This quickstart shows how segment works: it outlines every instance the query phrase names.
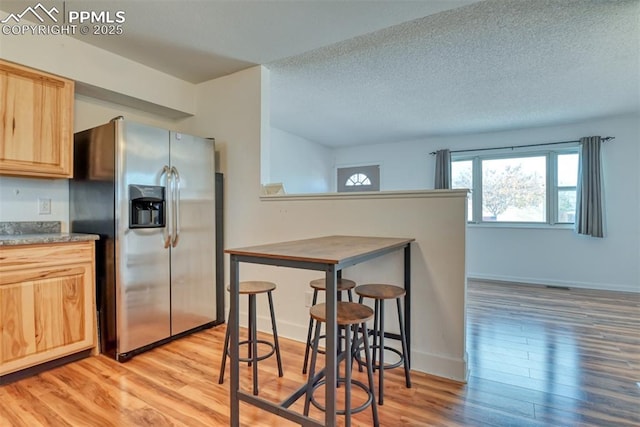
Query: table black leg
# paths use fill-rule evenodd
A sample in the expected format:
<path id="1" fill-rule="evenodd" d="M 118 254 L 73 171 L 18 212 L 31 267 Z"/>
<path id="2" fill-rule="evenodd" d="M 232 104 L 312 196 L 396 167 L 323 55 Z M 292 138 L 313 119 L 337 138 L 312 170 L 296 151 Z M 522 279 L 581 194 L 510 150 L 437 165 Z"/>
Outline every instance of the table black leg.
<path id="1" fill-rule="evenodd" d="M 256 308 L 256 295 L 249 295 L 250 307 L 250 317 L 252 318 L 252 322 L 250 325 L 250 342 L 249 346 L 252 350 L 250 353 L 250 360 L 252 360 L 253 376 L 253 394 L 258 396 L 258 366 L 257 359 L 258 355 L 257 348 L 258 341 L 257 343 Z"/>
<path id="2" fill-rule="evenodd" d="M 379 307 L 379 329 L 380 333 L 379 344 L 379 391 L 379 405 L 383 405 L 384 401 L 383 395 L 384 387 L 384 303 L 380 300 Z M 375 303 L 378 303 L 377 299 Z"/>
<path id="3" fill-rule="evenodd" d="M 326 405 L 325 422 L 326 426 L 336 426 L 336 399 L 337 377 L 337 334 L 337 306 L 337 272 L 334 265 L 327 265 L 325 278 L 326 288 L 326 317 L 327 321 L 326 326 L 326 355 L 325 353 L 326 365 L 325 378 L 326 378 L 325 401 Z"/>
<path id="4" fill-rule="evenodd" d="M 408 361 L 408 365 L 410 368 L 411 338 L 411 320 L 410 322 L 411 314 L 411 245 L 407 244 L 404 249 L 404 286 L 406 293 L 404 299 L 404 319 L 405 335 L 407 351 L 405 356 Z"/>
<path id="5" fill-rule="evenodd" d="M 230 255 L 230 320 L 227 327 L 231 328 L 230 341 L 230 413 L 230 426 L 235 427 L 239 427 L 239 401 L 238 397 L 239 383 L 239 362 L 238 357 L 239 353 L 238 349 L 239 335 L 239 312 L 238 308 L 239 302 L 239 264 L 235 255 Z"/>
<path id="6" fill-rule="evenodd" d="M 403 359 L 405 374 L 406 387 L 411 389 L 411 383 L 409 369 L 408 351 L 407 347 L 406 338 L 406 332 L 403 325 L 403 320 L 401 307 L 401 303 L 400 298 L 396 299 L 398 316 L 399 322 L 400 333 L 402 344 Z"/>

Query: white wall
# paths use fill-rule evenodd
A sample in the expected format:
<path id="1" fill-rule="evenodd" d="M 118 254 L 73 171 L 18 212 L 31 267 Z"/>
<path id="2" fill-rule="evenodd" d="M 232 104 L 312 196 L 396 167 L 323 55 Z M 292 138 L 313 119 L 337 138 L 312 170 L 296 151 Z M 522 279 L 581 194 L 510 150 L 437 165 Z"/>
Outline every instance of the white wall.
<path id="1" fill-rule="evenodd" d="M 412 253 L 413 309 L 412 314 L 413 334 L 412 368 L 463 381 L 466 376 L 465 332 L 464 328 L 466 283 L 464 274 L 465 192 L 431 192 L 420 195 L 393 195 L 375 198 L 329 196 L 310 198 L 260 199 L 260 144 L 265 132 L 264 122 L 269 123 L 266 71 L 263 67 L 256 67 L 198 85 L 199 99 L 196 116 L 184 122 L 194 133 L 214 135 L 223 160 L 222 170 L 225 174 L 225 247 L 234 247 L 335 234 L 396 236 L 416 238 Z M 252 265 L 241 265 L 240 280 L 261 278 L 274 281 L 279 285 L 275 297 L 279 334 L 303 341 L 306 337 L 308 310 L 304 304 L 309 280 L 317 277 L 317 273 L 291 269 Z M 344 275 L 359 281 L 378 280 L 402 283 L 401 261 L 398 255 L 346 269 Z M 261 304 L 259 316 L 263 317 L 262 325 L 268 325 L 266 307 Z"/>
<path id="2" fill-rule="evenodd" d="M 468 276 L 473 277 L 521 282 L 640 292 L 640 168 L 640 116 L 629 114 L 568 125 L 479 134 L 432 138 L 419 141 L 340 149 L 336 150 L 336 163 L 348 163 L 357 160 L 374 162 L 384 159 L 381 181 L 384 189 L 393 190 L 423 188 L 433 188 L 435 160 L 428 152 L 443 148 L 462 149 L 519 145 L 569 140 L 591 135 L 614 136 L 615 140 L 604 144 L 603 157 L 607 236 L 603 239 L 578 236 L 572 230 L 558 229 L 499 228 L 495 227 L 470 226 L 468 232 Z"/>
<path id="3" fill-rule="evenodd" d="M 573 139 L 588 135 L 616 136 L 615 140 L 604 145 L 603 153 L 606 229 L 606 238 L 600 239 L 577 235 L 573 230 L 472 228 L 468 232 L 469 257 L 468 268 L 469 276 L 502 280 L 640 292 L 640 191 L 638 162 L 640 158 L 640 119 L 637 115 L 598 120 L 580 124 L 551 128 L 532 129 L 511 135 L 507 140 L 543 140 L 547 141 Z"/>
<path id="4" fill-rule="evenodd" d="M 68 181 L 64 179 L 46 180 L 42 179 L 9 177 L 0 176 L 0 222 L 9 221 L 59 221 L 63 232 L 68 231 L 69 208 L 68 187 Z M 38 198 L 46 198 L 51 200 L 51 214 L 38 215 Z"/>
<path id="5" fill-rule="evenodd" d="M 154 126 L 183 131 L 182 127 L 182 121 L 170 119 L 113 103 L 92 98 L 80 95 L 75 95 L 74 125 L 74 132 L 80 131 L 104 124 L 116 117 L 123 116 L 127 119 Z"/>
<path id="6" fill-rule="evenodd" d="M 339 148 L 334 149 L 336 167 L 341 167 L 380 164 L 380 187 L 381 191 L 408 190 L 416 190 L 433 189 L 433 177 L 434 173 L 431 167 L 428 153 L 430 149 L 427 141 L 409 141 L 396 144 L 380 144 Z"/>
<path id="7" fill-rule="evenodd" d="M 297 194 L 312 193 L 324 193 L 332 191 L 331 187 L 332 177 L 335 172 L 334 165 L 333 150 L 327 147 L 274 127 L 271 127 L 270 139 L 269 162 L 270 177 L 268 182 L 283 182 L 287 193 Z"/>

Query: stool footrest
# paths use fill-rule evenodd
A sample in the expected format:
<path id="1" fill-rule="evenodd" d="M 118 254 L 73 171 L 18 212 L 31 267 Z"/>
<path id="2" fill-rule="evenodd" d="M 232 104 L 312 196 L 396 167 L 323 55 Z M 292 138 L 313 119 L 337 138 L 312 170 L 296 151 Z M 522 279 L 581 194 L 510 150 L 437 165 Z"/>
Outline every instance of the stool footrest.
<path id="1" fill-rule="evenodd" d="M 264 360 L 273 355 L 276 349 L 274 344 L 270 342 L 263 340 L 257 340 L 257 343 L 266 345 L 270 347 L 270 351 L 263 355 L 255 357 L 240 357 L 237 359 L 241 362 L 246 362 L 250 363 L 256 361 L 260 361 Z M 252 342 L 248 340 L 244 340 L 239 342 L 239 346 L 245 345 L 252 344 Z M 229 353 L 227 350 L 227 356 Z"/>
<path id="2" fill-rule="evenodd" d="M 363 383 L 357 380 L 351 380 L 351 385 L 354 386 L 354 385 L 363 390 L 367 395 L 367 400 L 359 406 L 351 408 L 351 414 L 355 414 L 361 412 L 369 407 L 373 401 L 373 394 L 371 390 Z M 326 384 L 326 380 L 323 379 L 317 382 L 313 387 L 311 397 L 311 403 L 317 408 L 323 411 L 327 411 L 324 406 L 317 402 L 313 394 L 318 388 Z M 346 384 L 346 379 L 341 377 L 337 379 L 337 384 Z M 342 410 L 336 409 L 336 414 L 341 415 L 345 415 L 345 411 L 343 408 Z"/>
<path id="3" fill-rule="evenodd" d="M 402 353 L 398 350 L 392 347 L 385 346 L 384 349 L 394 353 L 399 356 L 399 360 L 392 364 L 385 364 L 384 367 L 385 370 L 397 368 L 404 365 L 404 357 Z M 366 366 L 366 363 L 361 360 L 360 352 L 364 350 L 364 348 L 359 348 L 354 357 L 357 363 L 362 366 Z M 372 367 L 374 370 L 379 369 L 381 365 L 374 360 L 372 362 Z M 378 349 L 381 347 L 378 345 L 371 345 L 370 347 L 374 355 L 373 349 Z"/>
<path id="4" fill-rule="evenodd" d="M 321 354 L 326 354 L 325 350 L 320 348 L 318 348 L 318 353 Z M 343 335 L 338 335 L 338 339 L 343 341 L 345 340 L 345 336 Z M 319 340 L 321 340 L 326 339 L 326 335 L 324 334 L 319 336 Z"/>

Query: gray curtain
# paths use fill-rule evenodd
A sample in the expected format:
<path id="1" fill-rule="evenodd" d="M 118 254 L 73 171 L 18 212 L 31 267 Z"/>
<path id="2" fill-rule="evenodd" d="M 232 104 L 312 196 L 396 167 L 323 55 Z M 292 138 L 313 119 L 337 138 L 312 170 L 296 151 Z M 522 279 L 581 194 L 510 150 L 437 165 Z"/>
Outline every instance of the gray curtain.
<path id="1" fill-rule="evenodd" d="M 602 184 L 601 159 L 601 136 L 592 136 L 580 138 L 581 148 L 581 153 L 579 167 L 577 191 L 575 228 L 577 233 L 588 235 L 595 237 L 604 237 L 603 223 Z"/>
<path id="2" fill-rule="evenodd" d="M 451 157 L 450 150 L 446 149 L 436 151 L 435 185 L 434 186 L 435 189 L 451 189 Z"/>

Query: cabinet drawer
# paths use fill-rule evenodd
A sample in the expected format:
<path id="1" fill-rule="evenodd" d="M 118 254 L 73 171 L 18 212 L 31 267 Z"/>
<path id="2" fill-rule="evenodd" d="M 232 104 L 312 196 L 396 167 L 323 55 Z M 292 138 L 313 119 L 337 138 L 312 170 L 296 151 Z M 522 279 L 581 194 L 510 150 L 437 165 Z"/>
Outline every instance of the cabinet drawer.
<path id="1" fill-rule="evenodd" d="M 0 273 L 15 270 L 38 267 L 57 266 L 71 264 L 76 264 L 86 262 L 92 262 L 94 257 L 94 246 L 93 242 L 71 242 L 69 243 L 60 243 L 36 245 L 30 245 L 10 246 L 0 247 Z"/>

